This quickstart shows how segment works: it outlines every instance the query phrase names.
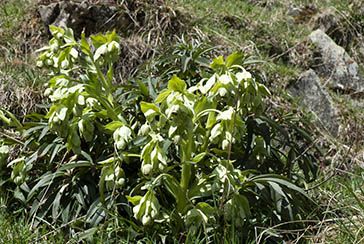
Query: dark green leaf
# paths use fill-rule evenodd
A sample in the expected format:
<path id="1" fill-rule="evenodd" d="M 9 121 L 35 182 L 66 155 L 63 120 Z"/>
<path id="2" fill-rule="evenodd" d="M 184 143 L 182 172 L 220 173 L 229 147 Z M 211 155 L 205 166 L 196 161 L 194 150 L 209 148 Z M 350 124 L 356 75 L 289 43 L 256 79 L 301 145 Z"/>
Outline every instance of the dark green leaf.
<path id="1" fill-rule="evenodd" d="M 138 84 L 140 88 L 140 90 L 143 95 L 147 97 L 149 97 L 149 92 L 147 87 L 144 83 L 139 80 L 137 80 Z"/>

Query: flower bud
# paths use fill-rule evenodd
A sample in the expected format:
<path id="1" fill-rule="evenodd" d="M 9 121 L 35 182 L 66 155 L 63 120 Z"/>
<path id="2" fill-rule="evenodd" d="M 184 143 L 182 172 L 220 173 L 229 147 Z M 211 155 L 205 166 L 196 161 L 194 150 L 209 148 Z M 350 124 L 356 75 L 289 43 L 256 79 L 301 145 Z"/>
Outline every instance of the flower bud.
<path id="1" fill-rule="evenodd" d="M 222 143 L 222 149 L 224 150 L 228 150 L 229 148 L 229 141 L 226 139 L 224 139 Z"/>
<path id="2" fill-rule="evenodd" d="M 144 215 L 142 218 L 142 223 L 144 226 L 152 224 L 152 218 L 148 215 Z"/>
<path id="3" fill-rule="evenodd" d="M 150 164 L 145 164 L 147 165 L 143 165 L 141 170 L 142 170 L 143 175 L 149 175 L 151 173 L 153 166 Z"/>

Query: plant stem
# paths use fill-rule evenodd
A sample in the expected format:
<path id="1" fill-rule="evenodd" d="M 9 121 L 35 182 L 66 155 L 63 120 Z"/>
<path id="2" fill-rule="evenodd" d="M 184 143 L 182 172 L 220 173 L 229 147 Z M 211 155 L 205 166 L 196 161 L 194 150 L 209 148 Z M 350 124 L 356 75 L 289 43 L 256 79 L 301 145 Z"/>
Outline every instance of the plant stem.
<path id="1" fill-rule="evenodd" d="M 188 188 L 192 172 L 192 164 L 187 161 L 191 161 L 192 148 L 193 144 L 193 124 L 191 119 L 188 124 L 188 129 L 187 127 L 188 132 L 188 136 L 185 148 L 182 150 L 184 154 L 182 160 L 182 169 L 181 184 L 182 189 L 186 194 Z"/>

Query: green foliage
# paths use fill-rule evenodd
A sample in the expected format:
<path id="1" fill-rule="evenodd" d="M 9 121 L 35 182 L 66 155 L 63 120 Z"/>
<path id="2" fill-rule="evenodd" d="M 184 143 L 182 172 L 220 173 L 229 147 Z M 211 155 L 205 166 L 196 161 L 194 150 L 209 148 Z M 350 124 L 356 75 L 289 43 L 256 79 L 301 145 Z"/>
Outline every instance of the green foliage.
<path id="1" fill-rule="evenodd" d="M 164 81 L 169 79 L 171 75 L 175 74 L 180 78 L 185 80 L 189 84 L 195 84 L 211 72 L 209 68 L 210 58 L 217 48 L 217 47 L 211 45 L 206 36 L 204 36 L 198 29 L 195 33 L 188 36 L 184 35 L 180 38 L 177 38 L 177 44 L 170 47 L 163 53 L 161 57 L 156 59 L 149 63 L 147 67 L 150 73 L 148 75 L 155 74 L 157 79 Z"/>
<path id="2" fill-rule="evenodd" d="M 83 35 L 80 42 L 75 40 L 71 29 L 61 29 L 51 25 L 50 29 L 53 36 L 48 45 L 40 50 L 38 66 L 49 68 L 51 76 L 45 92 L 51 101 L 46 114 L 29 114 L 29 121 L 23 125 L 5 120 L 19 129 L 24 141 L 21 157 L 7 164 L 13 170 L 9 179 L 15 186 L 14 194 L 17 199 L 30 209 L 31 224 L 35 226 L 44 221 L 68 223 L 74 221 L 71 228 L 83 230 L 79 234 L 89 236 L 119 220 L 129 227 L 127 235 L 121 228 L 114 233 L 129 239 L 131 231 L 148 233 L 171 238 L 189 233 L 210 238 L 213 228 L 218 226 L 217 233 L 224 233 L 224 227 L 240 229 L 232 237 L 247 240 L 255 225 L 268 225 L 290 220 L 299 220 L 304 213 L 302 202 L 307 201 L 306 208 L 312 203 L 299 185 L 306 180 L 300 176 L 302 170 L 306 179 L 315 178 L 316 170 L 310 150 L 303 150 L 298 141 L 294 144 L 288 135 L 284 126 L 265 115 L 264 97 L 270 96 L 269 90 L 241 65 L 246 63 L 246 57 L 240 52 L 228 56 L 215 58 L 203 76 L 198 75 L 201 71 L 199 56 L 208 49 L 198 49 L 195 54 L 185 42 L 175 55 L 187 50 L 191 59 L 181 59 L 182 68 L 172 76 L 164 91 L 138 80 L 137 85 L 130 84 L 120 85 L 114 83 L 113 65 L 119 55 L 119 40 L 115 32 L 93 36 L 88 39 Z M 289 124 L 299 134 L 305 136 L 303 141 L 311 141 L 302 129 Z M 193 80 L 190 85 L 185 80 Z"/>

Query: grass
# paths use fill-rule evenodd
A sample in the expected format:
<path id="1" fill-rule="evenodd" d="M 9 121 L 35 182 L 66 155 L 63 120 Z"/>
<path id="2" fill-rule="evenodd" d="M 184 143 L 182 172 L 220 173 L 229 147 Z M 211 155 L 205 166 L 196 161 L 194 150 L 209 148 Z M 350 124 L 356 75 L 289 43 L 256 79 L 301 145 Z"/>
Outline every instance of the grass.
<path id="1" fill-rule="evenodd" d="M 362 186 L 364 182 L 364 176 L 363 169 L 357 166 L 351 171 L 337 169 L 338 175 L 334 177 L 329 181 L 321 186 L 316 192 L 318 198 L 323 203 L 325 203 L 325 217 L 321 222 L 319 228 L 311 239 L 313 243 L 362 243 L 364 239 L 364 231 L 363 227 L 364 209 L 362 204 L 364 203 L 364 196 Z"/>
<path id="2" fill-rule="evenodd" d="M 361 1 L 338 0 L 328 1 L 313 0 L 309 1 L 292 0 L 288 1 L 275 1 L 271 0 L 253 1 L 225 0 L 223 5 L 220 0 L 195 1 L 191 0 L 175 0 L 170 4 L 183 12 L 192 14 L 192 21 L 196 27 L 207 33 L 211 40 L 222 47 L 223 52 L 227 53 L 239 49 L 256 56 L 265 61 L 265 63 L 257 65 L 256 69 L 261 70 L 274 93 L 273 101 L 278 105 L 288 110 L 293 108 L 289 100 L 283 96 L 285 86 L 308 67 L 304 60 L 309 56 L 309 49 L 305 44 L 306 38 L 314 26 L 314 18 L 302 23 L 297 23 L 294 18 L 285 14 L 291 5 L 302 6 L 309 4 L 316 6 L 321 13 L 333 7 L 339 19 L 337 31 L 344 37 L 352 36 L 348 52 L 363 67 L 363 56 L 360 52 L 360 37 L 354 32 L 360 32 L 364 21 L 355 6 Z M 319 143 L 326 151 L 327 157 L 322 164 L 322 177 L 307 187 L 318 186 L 308 192 L 325 210 L 323 219 L 314 223 L 305 231 L 301 232 L 291 243 L 299 243 L 305 238 L 308 243 L 362 243 L 364 239 L 364 192 L 362 188 L 364 182 L 363 157 L 364 147 L 361 136 L 363 130 L 364 114 L 362 110 L 362 101 L 354 96 L 333 91 L 331 94 L 338 108 L 343 126 L 341 136 L 335 139 L 318 131 Z M 26 104 L 22 106 L 8 104 L 12 111 L 25 109 L 33 98 L 26 100 L 25 91 L 29 94 L 37 93 L 44 81 L 44 74 L 34 69 L 34 58 L 28 48 L 20 48 L 25 41 L 16 34 L 18 23 L 24 23 L 33 6 L 22 8 L 30 2 L 23 0 L 10 0 L 0 2 L 0 87 L 22 89 L 16 103 Z M 63 243 L 70 240 L 65 240 L 63 234 L 57 231 L 51 232 L 52 228 L 46 225 L 31 231 L 25 215 L 13 214 L 7 207 L 6 196 L 0 196 L 3 202 L 0 207 L 0 243 L 27 243 L 37 240 L 42 243 Z M 103 232 L 100 230 L 93 241 L 102 240 Z M 261 243 L 258 238 L 251 243 Z M 154 243 L 151 239 L 144 243 Z M 196 240 L 189 243 L 200 243 Z"/>
<path id="3" fill-rule="evenodd" d="M 26 217 L 22 214 L 13 214 L 7 210 L 5 205 L 2 205 L 0 211 L 0 243 L 3 244 L 18 243 L 16 244 L 37 243 L 65 243 L 66 241 L 62 234 L 56 233 L 58 235 L 46 235 L 50 232 L 50 228 L 44 225 L 39 228 L 32 230 L 30 226 L 27 222 Z M 4 200 L 3 196 L 1 199 Z"/>
<path id="4" fill-rule="evenodd" d="M 8 212 L 4 209 L 5 207 L 6 206 L 1 206 L 0 215 L 0 226 L 1 224 L 0 233 L 0 243 L 26 243 L 30 241 L 29 237 L 31 234 L 31 232 L 26 224 L 25 225 L 24 217 L 16 218 L 10 216 Z"/>

